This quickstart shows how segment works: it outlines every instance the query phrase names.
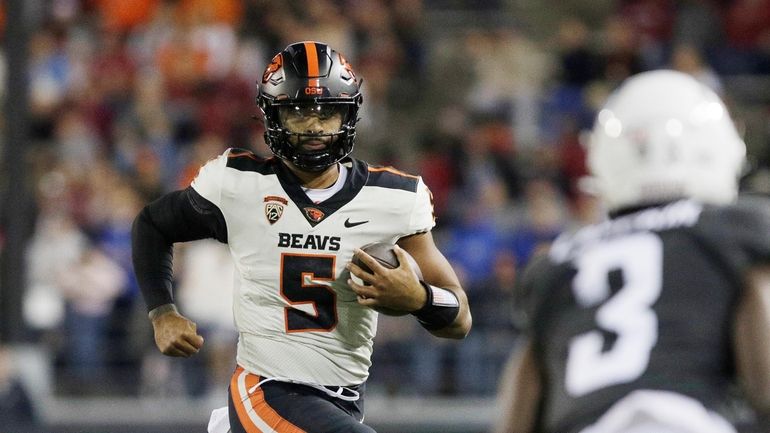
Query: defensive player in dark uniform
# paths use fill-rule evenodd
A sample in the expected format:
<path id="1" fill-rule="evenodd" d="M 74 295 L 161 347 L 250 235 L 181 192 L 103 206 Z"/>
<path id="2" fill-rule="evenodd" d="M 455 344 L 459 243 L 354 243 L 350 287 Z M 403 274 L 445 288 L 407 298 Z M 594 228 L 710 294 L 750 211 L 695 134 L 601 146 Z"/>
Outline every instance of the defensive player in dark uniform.
<path id="1" fill-rule="evenodd" d="M 237 367 L 230 383 L 229 408 L 213 412 L 209 432 L 258 433 L 330 433 L 374 431 L 362 423 L 364 385 L 368 375 L 378 314 L 372 307 L 413 314 L 422 325 L 437 337 L 464 338 L 472 325 L 467 299 L 451 266 L 434 244 L 431 232 L 434 222 L 431 194 L 421 178 L 386 167 L 376 167 L 348 156 L 353 148 L 361 100 L 360 80 L 344 57 L 323 43 L 309 41 L 292 44 L 275 56 L 260 79 L 258 101 L 266 127 L 265 140 L 276 157 L 263 159 L 245 150 L 229 149 L 203 166 L 190 187 L 167 195 L 145 207 L 135 221 L 133 241 L 134 268 L 149 309 L 158 349 L 170 356 L 192 356 L 204 344 L 193 323 L 177 312 L 171 292 L 171 244 L 211 237 L 228 244 L 236 268 L 234 316 L 239 333 Z M 358 248 L 373 242 L 393 243 L 401 265 L 393 270 L 384 267 Z M 406 259 L 407 251 L 416 260 L 425 281 L 420 281 Z M 350 262 L 355 253 L 372 273 Z"/>
<path id="2" fill-rule="evenodd" d="M 611 213 L 608 220 L 559 237 L 547 253 L 526 270 L 519 285 L 520 304 L 528 330 L 528 342 L 513 356 L 499 388 L 504 411 L 496 426 L 496 433 L 734 433 L 735 429 L 720 412 L 734 383 L 740 384 L 746 396 L 760 411 L 770 409 L 770 203 L 763 197 L 737 197 L 738 179 L 746 150 L 720 98 L 690 76 L 672 71 L 651 71 L 628 79 L 609 99 L 597 117 L 588 156 L 597 192 Z"/>

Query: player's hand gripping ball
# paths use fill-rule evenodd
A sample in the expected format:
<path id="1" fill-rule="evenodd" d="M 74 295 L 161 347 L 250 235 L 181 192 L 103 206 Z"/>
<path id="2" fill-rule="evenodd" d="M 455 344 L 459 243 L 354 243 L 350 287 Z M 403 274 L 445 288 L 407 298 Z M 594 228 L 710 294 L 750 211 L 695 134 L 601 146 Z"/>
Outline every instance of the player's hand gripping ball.
<path id="1" fill-rule="evenodd" d="M 374 242 L 361 247 L 361 250 L 369 255 L 385 268 L 392 269 L 399 267 L 400 263 L 393 249 L 394 245 L 386 242 Z M 370 307 L 380 313 L 392 316 L 401 316 L 410 313 L 407 311 L 396 310 L 386 307 Z M 407 251 L 403 250 L 412 270 L 416 275 L 418 280 L 422 280 L 422 273 L 419 266 L 411 255 Z M 358 256 L 354 254 L 352 263 L 358 266 L 363 270 L 369 273 L 374 273 L 366 264 L 362 262 Z M 357 284 L 365 284 L 365 283 L 351 273 L 351 277 Z"/>

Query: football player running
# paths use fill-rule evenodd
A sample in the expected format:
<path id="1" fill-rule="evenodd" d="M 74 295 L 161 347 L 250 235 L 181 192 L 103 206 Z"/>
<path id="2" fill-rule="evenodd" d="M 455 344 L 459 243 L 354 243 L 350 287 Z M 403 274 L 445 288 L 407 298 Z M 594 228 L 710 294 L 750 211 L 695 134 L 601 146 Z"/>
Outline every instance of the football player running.
<path id="1" fill-rule="evenodd" d="M 228 245 L 236 267 L 234 317 L 239 333 L 236 368 L 229 386 L 229 411 L 215 413 L 209 428 L 229 430 L 233 432 L 374 432 L 363 421 L 363 399 L 378 317 L 372 306 L 412 313 L 425 328 L 438 337 L 461 339 L 468 333 L 472 323 L 466 296 L 450 264 L 435 245 L 431 233 L 434 221 L 430 192 L 421 178 L 351 158 L 361 101 L 360 80 L 344 57 L 323 43 L 308 41 L 291 44 L 273 58 L 258 84 L 258 104 L 266 127 L 265 140 L 275 157 L 264 160 L 247 150 L 229 149 L 203 166 L 189 188 L 167 194 L 144 208 L 134 222 L 133 251 L 135 270 L 148 308 L 157 347 L 165 355 L 187 357 L 197 353 L 204 343 L 194 324 L 177 311 L 172 294 L 172 243 L 214 238 Z M 401 266 L 388 270 L 358 248 L 374 241 L 395 243 Z M 414 256 L 425 281 L 419 281 L 405 258 L 404 251 Z M 373 272 L 369 273 L 349 263 L 355 253 Z M 362 284 L 353 283 L 351 274 L 359 278 Z"/>
<path id="2" fill-rule="evenodd" d="M 750 401 L 762 412 L 770 408 L 770 243 L 770 203 L 763 197 L 738 196 L 738 181 L 746 150 L 721 99 L 689 75 L 660 69 L 628 78 L 609 98 L 597 117 L 587 153 L 596 191 L 610 213 L 609 220 L 560 236 L 547 253 L 524 272 L 518 291 L 529 338 L 514 355 L 500 384 L 501 415 L 494 430 L 499 433 L 735 433 L 736 429 L 722 413 L 733 384 L 738 383 Z"/>

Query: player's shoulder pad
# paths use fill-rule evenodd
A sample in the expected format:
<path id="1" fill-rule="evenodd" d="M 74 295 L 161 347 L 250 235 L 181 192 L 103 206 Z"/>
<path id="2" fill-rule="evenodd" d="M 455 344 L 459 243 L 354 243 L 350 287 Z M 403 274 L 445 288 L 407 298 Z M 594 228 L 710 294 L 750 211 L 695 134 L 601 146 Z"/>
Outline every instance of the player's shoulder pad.
<path id="1" fill-rule="evenodd" d="M 226 166 L 241 171 L 245 171 L 256 172 L 262 174 L 267 174 L 272 173 L 272 163 L 275 158 L 263 158 L 253 153 L 252 151 L 240 148 L 231 148 L 226 152 L 227 160 Z"/>
<path id="2" fill-rule="evenodd" d="M 748 231 L 755 231 L 758 233 L 770 233 L 770 197 L 757 194 L 742 194 L 734 204 L 728 206 L 707 208 L 706 213 L 710 215 L 717 223 L 723 223 L 728 224 L 733 227 L 739 227 Z"/>
<path id="3" fill-rule="evenodd" d="M 705 208 L 699 226 L 704 238 L 711 243 L 719 254 L 724 256 L 728 262 L 737 269 L 742 269 L 757 264 L 770 262 L 770 200 L 767 196 L 755 195 L 742 195 L 735 203 L 727 206 L 712 206 Z"/>
<path id="4" fill-rule="evenodd" d="M 392 189 L 398 189 L 412 192 L 416 192 L 421 177 L 406 173 L 389 166 L 377 166 L 369 165 L 366 186 L 374 186 Z"/>
<path id="5" fill-rule="evenodd" d="M 749 212 L 755 215 L 762 217 L 770 223 L 770 200 L 770 196 L 758 194 L 742 194 L 737 201 L 736 206 L 746 212 Z"/>

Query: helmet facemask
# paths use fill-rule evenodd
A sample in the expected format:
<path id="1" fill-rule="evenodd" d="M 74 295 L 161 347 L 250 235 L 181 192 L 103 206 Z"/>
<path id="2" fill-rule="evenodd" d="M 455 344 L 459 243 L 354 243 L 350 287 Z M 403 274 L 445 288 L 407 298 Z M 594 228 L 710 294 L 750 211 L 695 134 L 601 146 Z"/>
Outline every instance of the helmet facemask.
<path id="1" fill-rule="evenodd" d="M 323 43 L 307 41 L 290 45 L 275 57 L 263 75 L 257 99 L 265 125 L 265 141 L 275 155 L 303 170 L 311 172 L 323 171 L 348 155 L 353 149 L 359 108 L 363 99 L 359 91 L 361 83 L 344 57 Z M 329 120 L 334 116 L 339 118 L 335 123 Z"/>
<path id="2" fill-rule="evenodd" d="M 272 152 L 278 157 L 288 161 L 303 170 L 314 172 L 323 170 L 347 156 L 353 148 L 358 107 L 354 101 L 336 102 L 317 102 L 275 101 L 263 110 L 266 127 L 265 139 Z"/>

